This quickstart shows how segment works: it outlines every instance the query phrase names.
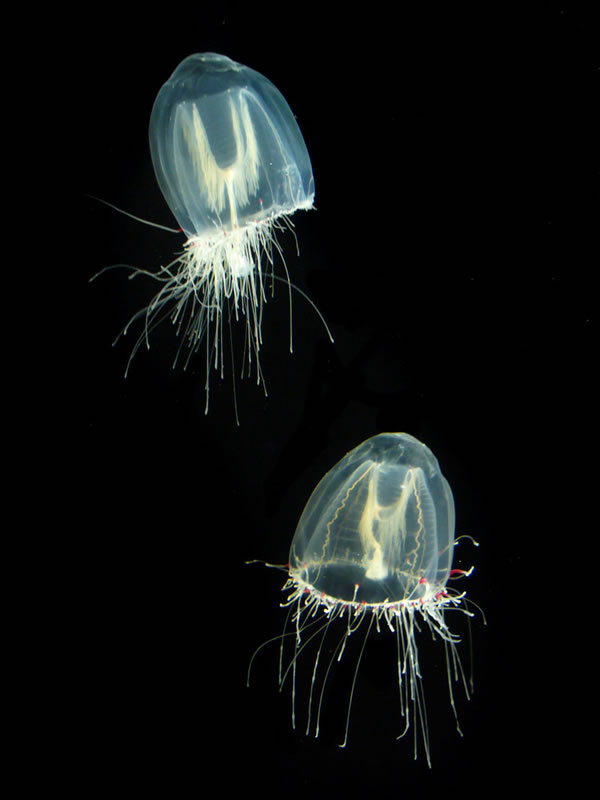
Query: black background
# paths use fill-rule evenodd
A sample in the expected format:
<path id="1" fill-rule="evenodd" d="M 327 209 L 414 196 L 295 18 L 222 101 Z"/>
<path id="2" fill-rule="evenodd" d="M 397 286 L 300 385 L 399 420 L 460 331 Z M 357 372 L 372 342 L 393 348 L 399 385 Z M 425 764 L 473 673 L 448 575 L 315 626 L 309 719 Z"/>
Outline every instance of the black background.
<path id="1" fill-rule="evenodd" d="M 65 543 L 71 569 L 66 597 L 68 639 L 78 653 L 67 680 L 75 694 L 73 780 L 91 789 L 156 790 L 165 796 L 195 796 L 216 778 L 223 791 L 236 784 L 268 796 L 335 797 L 352 790 L 414 792 L 519 785 L 583 760 L 563 713 L 573 684 L 566 605 L 575 599 L 586 552 L 574 546 L 581 535 L 577 470 L 591 433 L 590 383 L 598 203 L 597 112 L 600 57 L 590 20 L 557 6 L 529 4 L 527 11 L 387 10 L 387 6 L 335 11 L 304 4 L 276 9 L 224 4 L 216 12 L 176 6 L 158 12 L 104 8 L 63 51 L 69 163 L 77 224 L 64 233 L 77 254 L 71 277 L 75 379 L 73 418 L 81 420 L 72 485 L 81 503 L 77 537 Z M 298 518 L 315 484 L 338 459 L 366 438 L 387 431 L 408 431 L 432 447 L 455 494 L 458 533 L 470 533 L 481 545 L 459 544 L 455 564 L 476 569 L 464 588 L 486 613 L 472 620 L 475 693 L 470 703 L 456 693 L 464 739 L 457 736 L 446 693 L 443 648 L 422 640 L 433 770 L 412 758 L 412 740 L 398 741 L 394 640 L 384 632 L 367 645 L 352 709 L 349 746 L 341 749 L 353 655 L 333 675 L 317 741 L 290 729 L 290 685 L 277 694 L 277 644 L 260 652 L 247 690 L 246 669 L 255 647 L 282 631 L 282 573 L 246 563 L 247 559 L 284 563 Z M 204 414 L 205 359 L 196 356 L 187 371 L 170 367 L 178 343 L 167 322 L 122 378 L 135 335 L 110 344 L 127 320 L 154 295 L 153 282 L 115 271 L 87 281 L 106 265 L 122 262 L 155 270 L 181 248 L 183 237 L 144 226 L 84 196 L 87 192 L 156 223 L 175 225 L 153 175 L 147 136 L 149 113 L 159 88 L 185 56 L 202 50 L 223 53 L 263 73 L 277 85 L 295 113 L 312 158 L 318 210 L 294 215 L 300 255 L 290 234 L 279 237 L 293 282 L 311 295 L 336 337 L 332 346 L 312 308 L 294 296 L 294 354 L 289 354 L 287 292 L 279 284 L 264 313 L 262 363 L 269 397 L 249 379 L 235 381 L 241 426 L 235 424 L 231 375 L 212 375 L 209 415 Z"/>

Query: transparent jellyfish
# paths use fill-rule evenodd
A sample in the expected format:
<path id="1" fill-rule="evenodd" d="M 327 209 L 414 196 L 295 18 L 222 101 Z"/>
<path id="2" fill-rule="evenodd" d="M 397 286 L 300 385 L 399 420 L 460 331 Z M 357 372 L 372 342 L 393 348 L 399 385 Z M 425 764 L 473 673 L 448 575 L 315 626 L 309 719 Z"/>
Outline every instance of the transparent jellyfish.
<path id="1" fill-rule="evenodd" d="M 450 632 L 445 618 L 448 610 L 459 610 L 472 617 L 462 594 L 447 587 L 448 579 L 468 576 L 472 570 L 452 569 L 455 520 L 453 495 L 434 455 L 424 444 L 408 434 L 386 433 L 372 437 L 347 454 L 322 478 L 306 505 L 293 538 L 287 569 L 288 578 L 282 590 L 289 593 L 283 604 L 289 611 L 281 641 L 279 677 L 280 689 L 290 675 L 292 683 L 292 722 L 296 728 L 296 674 L 298 661 L 303 652 L 316 651 L 309 692 L 306 731 L 318 737 L 325 686 L 335 661 L 340 661 L 350 636 L 360 630 L 365 634 L 355 668 L 349 699 L 342 748 L 347 744 L 353 696 L 362 654 L 371 630 L 389 630 L 396 636 L 399 706 L 403 729 L 398 738 L 406 734 L 414 717 L 414 754 L 417 758 L 417 730 L 421 730 L 426 759 L 431 767 L 429 740 L 416 635 L 422 622 L 445 645 L 450 701 L 459 731 L 452 682 L 461 681 L 468 699 L 471 690 L 457 652 L 458 637 Z M 329 659 L 322 658 L 325 641 L 337 634 L 337 639 Z M 284 648 L 291 635 L 294 645 L 290 661 L 286 666 Z M 264 644 L 254 654 L 251 665 Z"/>
<path id="2" fill-rule="evenodd" d="M 142 343 L 149 345 L 149 331 L 168 315 L 182 337 L 177 357 L 185 343 L 190 347 L 185 366 L 191 354 L 203 344 L 207 358 L 206 395 L 207 410 L 210 364 L 223 375 L 224 364 L 223 325 L 242 318 L 246 334 L 245 360 L 249 369 L 253 362 L 258 384 L 262 381 L 259 353 L 261 345 L 261 323 L 267 276 L 273 276 L 274 250 L 279 250 L 275 232 L 292 225 L 290 217 L 296 210 L 313 208 L 314 184 L 311 163 L 300 129 L 284 97 L 266 77 L 220 54 L 193 54 L 183 61 L 160 90 L 152 110 L 149 133 L 152 159 L 158 183 L 169 206 L 187 238 L 181 255 L 157 274 L 136 269 L 135 273 L 154 276 L 162 285 L 150 304 L 131 319 L 124 331 L 140 316 L 145 320 L 144 331 L 134 347 L 128 365 Z M 291 351 L 291 287 L 286 268 L 286 280 L 290 297 L 290 346 Z"/>

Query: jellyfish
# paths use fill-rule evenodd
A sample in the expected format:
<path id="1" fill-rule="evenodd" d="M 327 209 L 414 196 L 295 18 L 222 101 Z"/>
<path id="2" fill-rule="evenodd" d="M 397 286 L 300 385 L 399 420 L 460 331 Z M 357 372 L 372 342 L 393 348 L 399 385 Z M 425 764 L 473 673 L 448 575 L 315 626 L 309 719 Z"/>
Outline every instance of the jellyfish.
<path id="1" fill-rule="evenodd" d="M 363 652 L 371 631 L 390 630 L 396 639 L 399 710 L 402 726 L 398 739 L 407 733 L 414 718 L 414 755 L 417 759 L 417 732 L 420 728 L 427 763 L 431 766 L 429 739 L 417 639 L 419 629 L 425 627 L 444 644 L 451 707 L 460 733 L 452 683 L 462 683 L 468 700 L 472 688 L 461 663 L 457 648 L 460 638 L 449 630 L 445 617 L 450 610 L 459 610 L 471 617 L 464 594 L 449 588 L 448 580 L 470 575 L 472 570 L 452 569 L 452 559 L 455 542 L 455 512 L 452 492 L 431 450 L 413 436 L 403 433 L 382 433 L 367 440 L 347 454 L 323 477 L 304 508 L 291 545 L 283 606 L 289 608 L 281 644 L 279 675 L 280 689 L 291 674 L 292 690 L 292 725 L 296 727 L 296 674 L 298 662 L 303 653 L 317 651 L 312 664 L 305 732 L 318 738 L 325 687 L 335 662 L 341 660 L 349 638 L 362 630 L 364 637 L 356 663 L 348 703 L 342 747 L 347 744 L 353 696 Z M 286 666 L 284 645 L 291 635 L 294 650 Z M 328 660 L 323 658 L 326 640 L 332 653 Z M 252 665 L 263 644 L 251 659 L 248 682 Z"/>
<path id="2" fill-rule="evenodd" d="M 206 408 L 208 412 L 210 364 L 223 376 L 224 364 L 224 318 L 230 323 L 241 319 L 245 326 L 245 357 L 249 370 L 254 362 L 257 383 L 264 385 L 259 356 L 261 344 L 261 325 L 267 278 L 278 279 L 273 273 L 274 250 L 280 252 L 275 233 L 285 228 L 293 228 L 290 217 L 295 211 L 313 209 L 314 182 L 309 154 L 297 123 L 284 97 L 265 76 L 222 55 L 206 53 L 187 56 L 160 90 L 152 109 L 149 133 L 152 162 L 161 191 L 187 239 L 180 255 L 157 273 L 135 270 L 156 278 L 162 286 L 149 305 L 134 316 L 123 332 L 140 316 L 145 320 L 144 331 L 133 349 L 127 366 L 144 341 L 149 348 L 149 331 L 166 316 L 170 316 L 181 338 L 175 362 L 185 344 L 189 347 L 186 360 L 203 345 L 206 350 Z M 285 267 L 290 303 L 290 347 L 292 351 L 291 324 L 291 288 L 296 289 L 313 305 L 331 335 L 321 315 L 307 296 L 291 283 Z"/>

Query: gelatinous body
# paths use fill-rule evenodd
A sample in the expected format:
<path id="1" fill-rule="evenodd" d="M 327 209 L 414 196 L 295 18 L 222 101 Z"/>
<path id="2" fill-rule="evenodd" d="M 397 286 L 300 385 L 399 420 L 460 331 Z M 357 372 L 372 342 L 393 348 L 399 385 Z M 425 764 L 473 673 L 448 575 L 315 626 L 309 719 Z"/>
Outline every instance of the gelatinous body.
<path id="1" fill-rule="evenodd" d="M 364 602 L 369 604 L 411 602 L 427 599 L 445 586 L 451 567 L 455 519 L 452 493 L 431 450 L 407 434 L 382 434 L 368 440 L 345 456 L 321 481 L 313 493 L 302 515 L 293 540 L 290 556 L 290 573 L 297 582 L 307 584 L 315 591 L 346 602 Z"/>
<path id="2" fill-rule="evenodd" d="M 309 155 L 297 123 L 285 99 L 272 83 L 258 73 L 221 55 L 207 53 L 193 55 L 185 59 L 161 89 L 153 107 L 150 123 L 150 143 L 153 162 L 158 182 L 170 208 L 188 237 L 214 236 L 217 231 L 233 232 L 242 227 L 312 207 L 314 196 L 314 183 Z"/>

